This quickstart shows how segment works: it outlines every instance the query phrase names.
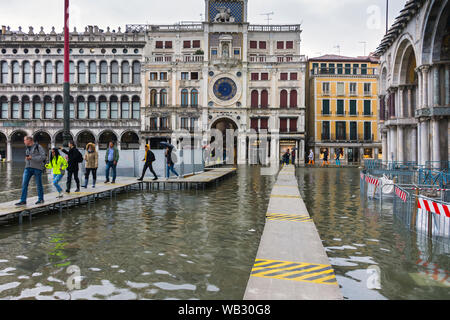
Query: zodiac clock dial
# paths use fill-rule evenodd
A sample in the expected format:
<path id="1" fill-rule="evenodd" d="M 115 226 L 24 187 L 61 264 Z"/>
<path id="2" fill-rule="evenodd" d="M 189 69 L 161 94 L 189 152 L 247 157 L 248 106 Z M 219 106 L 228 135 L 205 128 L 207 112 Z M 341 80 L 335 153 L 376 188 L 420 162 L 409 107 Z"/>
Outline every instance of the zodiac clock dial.
<path id="1" fill-rule="evenodd" d="M 237 90 L 237 86 L 235 82 L 231 79 L 226 77 L 218 79 L 214 84 L 213 89 L 213 91 L 215 96 L 219 99 L 223 101 L 228 101 L 232 99 L 236 96 Z"/>

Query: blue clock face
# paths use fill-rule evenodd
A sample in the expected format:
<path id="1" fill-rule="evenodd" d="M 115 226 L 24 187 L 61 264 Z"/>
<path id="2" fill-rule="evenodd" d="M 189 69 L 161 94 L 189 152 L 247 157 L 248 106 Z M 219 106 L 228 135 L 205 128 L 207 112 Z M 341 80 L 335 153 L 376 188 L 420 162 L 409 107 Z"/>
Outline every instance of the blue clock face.
<path id="1" fill-rule="evenodd" d="M 215 96 L 221 100 L 226 101 L 228 101 L 234 98 L 237 92 L 237 88 L 236 84 L 232 79 L 228 78 L 221 78 L 215 82 L 213 89 Z"/>

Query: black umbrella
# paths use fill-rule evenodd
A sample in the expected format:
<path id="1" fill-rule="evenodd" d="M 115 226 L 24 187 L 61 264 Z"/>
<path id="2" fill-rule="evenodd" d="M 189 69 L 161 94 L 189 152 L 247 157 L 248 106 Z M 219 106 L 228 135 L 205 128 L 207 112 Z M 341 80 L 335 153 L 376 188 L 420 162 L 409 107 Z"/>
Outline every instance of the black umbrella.
<path id="1" fill-rule="evenodd" d="M 171 148 L 171 149 L 175 148 L 173 145 L 167 142 L 160 142 L 160 146 L 161 145 L 165 147 Z"/>

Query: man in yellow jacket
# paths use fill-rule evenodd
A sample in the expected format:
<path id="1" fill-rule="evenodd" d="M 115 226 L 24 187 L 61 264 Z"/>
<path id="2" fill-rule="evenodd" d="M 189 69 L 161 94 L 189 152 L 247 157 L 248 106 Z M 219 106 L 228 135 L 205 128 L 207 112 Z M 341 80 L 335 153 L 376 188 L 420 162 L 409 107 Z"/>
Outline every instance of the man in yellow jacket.
<path id="1" fill-rule="evenodd" d="M 59 194 L 56 198 L 62 198 L 63 196 L 62 188 L 59 186 L 59 182 L 62 178 L 64 174 L 64 171 L 68 168 L 68 164 L 65 158 L 60 155 L 58 150 L 57 148 L 53 148 L 51 154 L 51 158 L 49 163 L 44 166 L 48 169 L 52 169 L 53 177 L 53 184 L 57 190 Z"/>

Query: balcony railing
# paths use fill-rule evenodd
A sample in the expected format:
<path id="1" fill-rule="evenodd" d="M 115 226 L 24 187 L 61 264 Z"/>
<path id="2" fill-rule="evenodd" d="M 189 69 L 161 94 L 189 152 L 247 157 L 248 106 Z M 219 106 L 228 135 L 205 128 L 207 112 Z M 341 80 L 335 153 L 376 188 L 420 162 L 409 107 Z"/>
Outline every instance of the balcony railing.
<path id="1" fill-rule="evenodd" d="M 147 58 L 147 62 L 152 63 L 171 63 L 175 62 L 196 63 L 201 63 L 205 60 L 203 55 L 180 55 L 160 54 L 161 55 L 156 54 Z"/>
<path id="2" fill-rule="evenodd" d="M 293 63 L 306 62 L 306 57 L 303 55 L 250 55 L 249 58 L 249 62 L 256 63 Z"/>
<path id="3" fill-rule="evenodd" d="M 361 134 L 362 135 L 354 134 L 350 133 L 349 137 L 347 139 L 347 134 L 344 136 L 340 136 L 325 134 L 322 133 L 321 138 L 322 141 L 330 141 L 349 142 L 366 143 L 376 141 L 374 140 L 374 136 L 373 134 L 369 135 L 365 134 L 367 135 Z"/>
<path id="4" fill-rule="evenodd" d="M 249 25 L 248 30 L 248 31 L 255 32 L 290 32 L 301 31 L 301 26 L 302 25 L 299 24 L 295 25 Z"/>

